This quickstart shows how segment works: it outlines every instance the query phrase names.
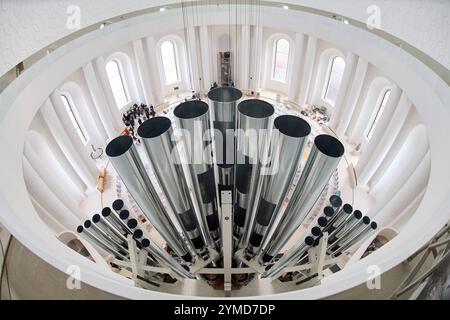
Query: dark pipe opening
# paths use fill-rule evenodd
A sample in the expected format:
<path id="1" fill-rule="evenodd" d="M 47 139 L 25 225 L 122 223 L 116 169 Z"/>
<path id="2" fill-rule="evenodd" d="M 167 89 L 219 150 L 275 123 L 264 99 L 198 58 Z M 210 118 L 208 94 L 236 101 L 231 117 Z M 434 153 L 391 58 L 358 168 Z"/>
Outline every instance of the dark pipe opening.
<path id="1" fill-rule="evenodd" d="M 337 158 L 341 157 L 344 153 L 345 149 L 342 143 L 336 138 L 332 136 L 324 134 L 316 136 L 314 143 L 318 150 L 324 154 L 328 156 Z"/>
<path id="2" fill-rule="evenodd" d="M 92 220 L 94 223 L 98 223 L 100 220 L 100 215 L 98 214 L 94 214 L 92 218 Z"/>
<path id="3" fill-rule="evenodd" d="M 123 220 L 124 220 L 128 219 L 129 215 L 130 215 L 128 210 L 122 210 L 119 215 L 119 217 Z"/>
<path id="4" fill-rule="evenodd" d="M 328 217 L 331 217 L 334 213 L 334 209 L 332 207 L 328 206 L 326 206 L 323 210 L 324 214 Z"/>
<path id="5" fill-rule="evenodd" d="M 370 218 L 368 216 L 364 216 L 363 219 L 363 223 L 367 225 L 370 223 Z"/>
<path id="6" fill-rule="evenodd" d="M 129 228 L 134 229 L 136 226 L 137 228 L 137 220 L 133 219 L 129 219 L 131 220 L 128 220 L 127 225 Z"/>
<path id="7" fill-rule="evenodd" d="M 354 213 L 354 217 L 357 219 L 361 219 L 362 215 L 362 212 L 359 210 L 355 210 Z"/>
<path id="8" fill-rule="evenodd" d="M 150 241 L 147 239 L 143 239 L 141 242 L 142 247 L 144 247 L 144 248 L 149 246 L 150 245 Z"/>
<path id="9" fill-rule="evenodd" d="M 133 144 L 133 138 L 129 136 L 122 135 L 122 136 L 117 137 L 108 143 L 107 147 L 106 148 L 106 154 L 110 157 L 115 157 L 120 156 L 127 152 L 131 147 Z"/>
<path id="10" fill-rule="evenodd" d="M 143 236 L 143 231 L 139 229 L 135 230 L 133 234 L 134 238 L 139 239 Z"/>
<path id="11" fill-rule="evenodd" d="M 274 114 L 274 110 L 273 106 L 269 103 L 265 101 L 256 99 L 250 99 L 241 102 L 238 106 L 239 112 L 248 117 L 253 118 L 266 118 L 271 116 Z"/>
<path id="12" fill-rule="evenodd" d="M 344 204 L 343 209 L 344 212 L 348 214 L 350 214 L 353 210 L 352 206 L 349 204 Z"/>
<path id="13" fill-rule="evenodd" d="M 84 223 L 84 227 L 87 228 L 89 228 L 91 225 L 91 221 L 90 220 L 86 220 Z"/>
<path id="14" fill-rule="evenodd" d="M 147 120 L 140 125 L 138 129 L 138 135 L 142 137 L 143 138 L 152 138 L 157 137 L 161 135 L 171 128 L 171 120 L 165 117 L 155 117 Z"/>
<path id="15" fill-rule="evenodd" d="M 327 225 L 328 221 L 325 217 L 319 217 L 318 220 L 318 225 L 321 227 L 325 227 Z"/>
<path id="16" fill-rule="evenodd" d="M 334 207 L 340 207 L 342 204 L 342 200 L 339 196 L 335 195 L 332 195 L 329 200 L 330 204 Z"/>
<path id="17" fill-rule="evenodd" d="M 377 223 L 373 221 L 374 222 L 370 222 L 372 223 L 370 224 L 372 229 L 374 230 L 377 229 Z"/>
<path id="18" fill-rule="evenodd" d="M 208 97 L 209 99 L 216 102 L 231 102 L 239 100 L 242 96 L 242 92 L 239 90 L 235 88 L 229 87 L 219 87 L 221 88 L 216 88 L 210 91 L 209 90 Z"/>
<path id="19" fill-rule="evenodd" d="M 124 203 L 123 200 L 119 199 L 118 199 L 113 202 L 112 206 L 115 211 L 117 211 L 123 208 L 124 207 Z"/>
<path id="20" fill-rule="evenodd" d="M 309 236 L 305 238 L 305 245 L 306 243 L 309 247 L 310 246 L 314 244 L 314 238 L 310 236 Z"/>
<path id="21" fill-rule="evenodd" d="M 311 131 L 310 125 L 303 119 L 299 117 L 291 115 L 282 115 L 277 117 L 274 121 L 274 127 L 278 130 L 285 135 L 296 138 L 305 137 L 309 135 Z"/>
<path id="22" fill-rule="evenodd" d="M 190 119 L 199 117 L 203 115 L 208 112 L 208 106 L 205 102 L 196 100 L 185 102 L 184 102 L 178 105 L 174 110 L 174 114 L 177 118 L 186 119 Z"/>
<path id="23" fill-rule="evenodd" d="M 103 217 L 106 217 L 110 215 L 111 213 L 111 209 L 108 207 L 104 207 L 106 208 L 103 208 L 101 213 Z"/>
<path id="24" fill-rule="evenodd" d="M 311 234 L 316 237 L 317 237 L 321 234 L 321 230 L 320 228 L 315 226 L 315 228 L 314 226 L 311 230 Z"/>
<path id="25" fill-rule="evenodd" d="M 77 232 L 80 233 L 82 232 L 84 228 L 82 227 L 84 226 L 79 225 L 77 228 Z"/>

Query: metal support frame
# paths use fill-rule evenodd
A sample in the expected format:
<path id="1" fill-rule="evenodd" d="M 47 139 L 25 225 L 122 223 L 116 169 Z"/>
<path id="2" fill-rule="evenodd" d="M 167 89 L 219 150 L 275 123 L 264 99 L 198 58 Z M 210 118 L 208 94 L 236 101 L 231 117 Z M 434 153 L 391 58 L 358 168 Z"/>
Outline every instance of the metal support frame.
<path id="1" fill-rule="evenodd" d="M 224 283 L 224 290 L 226 296 L 230 296 L 232 287 L 232 251 L 233 247 L 232 216 L 232 191 L 221 191 L 221 200 L 222 238 L 223 265 Z"/>

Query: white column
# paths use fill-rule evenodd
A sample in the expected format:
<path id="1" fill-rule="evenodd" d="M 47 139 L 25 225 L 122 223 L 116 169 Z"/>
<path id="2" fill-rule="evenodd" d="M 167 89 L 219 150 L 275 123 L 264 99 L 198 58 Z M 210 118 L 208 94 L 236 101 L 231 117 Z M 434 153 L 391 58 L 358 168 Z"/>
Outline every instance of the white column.
<path id="1" fill-rule="evenodd" d="M 365 78 L 368 66 L 368 62 L 359 56 L 358 60 L 352 83 L 346 97 L 342 110 L 341 120 L 336 131 L 335 131 L 338 137 L 343 137 L 348 127 L 353 116 L 354 111 L 358 101 L 363 83 Z"/>
<path id="2" fill-rule="evenodd" d="M 329 125 L 332 129 L 337 130 L 342 120 L 347 121 L 342 113 L 345 108 L 345 102 L 347 94 L 348 89 L 353 78 L 355 70 L 357 58 L 352 52 L 348 52 L 346 56 L 345 63 L 345 67 L 341 82 L 334 106 L 332 112 L 331 119 Z M 345 115 L 346 118 L 349 115 Z"/>
<path id="3" fill-rule="evenodd" d="M 403 92 L 398 105 L 389 124 L 384 132 L 383 136 L 372 153 L 370 155 L 366 150 L 362 155 L 355 168 L 357 175 L 358 185 L 365 186 L 376 171 L 380 165 L 393 144 L 404 124 L 412 105 L 412 103 Z M 364 160 L 364 162 L 360 164 L 360 160 Z M 364 167 L 361 164 L 366 163 Z M 368 160 L 364 159 L 369 156 Z"/>
<path id="4" fill-rule="evenodd" d="M 28 190 L 35 200 L 58 221 L 69 229 L 74 230 L 82 222 L 81 217 L 78 217 L 59 200 L 48 187 L 32 167 L 25 157 L 23 159 L 23 166 L 25 182 Z"/>
<path id="5" fill-rule="evenodd" d="M 107 134 L 107 138 L 112 139 L 117 135 L 117 131 L 114 127 L 114 124 L 109 107 L 107 105 L 107 100 L 102 89 L 101 88 L 95 73 L 94 68 L 91 62 L 88 62 L 83 68 L 83 72 L 87 82 L 90 93 L 99 117 L 103 126 L 103 127 Z"/>
<path id="6" fill-rule="evenodd" d="M 212 84 L 211 69 L 211 53 L 209 37 L 209 33 L 208 26 L 204 25 L 200 27 L 199 32 L 200 36 L 200 40 L 201 54 L 203 77 L 202 77 L 204 85 L 204 90 L 208 91 Z"/>
<path id="7" fill-rule="evenodd" d="M 261 88 L 261 80 L 262 72 L 261 68 L 262 64 L 263 46 L 263 28 L 260 26 L 253 26 L 253 51 L 251 55 L 251 60 L 250 85 L 249 89 L 256 92 Z"/>
<path id="8" fill-rule="evenodd" d="M 246 24 L 241 26 L 241 51 L 240 74 L 240 79 L 239 83 L 242 90 L 247 90 L 249 87 L 249 79 L 250 57 L 250 41 L 251 43 L 250 34 L 250 26 Z"/>
<path id="9" fill-rule="evenodd" d="M 133 41 L 133 49 L 137 66 L 140 83 L 144 93 L 145 100 L 147 105 L 156 105 L 156 102 L 153 96 L 149 68 L 148 68 L 143 47 L 142 40 L 138 39 Z"/>
<path id="10" fill-rule="evenodd" d="M 106 71 L 106 64 L 104 59 L 101 55 L 94 60 L 94 65 L 102 88 L 107 101 L 107 105 L 109 109 L 115 124 L 115 127 L 120 129 L 124 126 L 121 119 L 121 115 L 118 108 L 116 103 L 114 97 L 109 81 Z"/>
<path id="11" fill-rule="evenodd" d="M 317 38 L 312 36 L 308 36 L 305 57 L 303 67 L 301 74 L 301 81 L 299 93 L 299 97 L 298 102 L 301 107 L 307 103 L 308 93 L 311 87 L 311 83 L 312 73 L 314 66 L 317 47 Z"/>
<path id="12" fill-rule="evenodd" d="M 148 65 L 150 72 L 150 77 L 153 89 L 152 92 L 157 105 L 163 103 L 163 88 L 161 80 L 161 75 L 160 75 L 157 63 L 157 55 L 156 53 L 158 49 L 156 46 L 155 38 L 152 36 L 145 38 L 145 43 L 147 47 L 148 61 Z M 178 71 L 181 72 L 181 70 Z"/>
<path id="13" fill-rule="evenodd" d="M 188 54 L 188 59 L 191 72 L 191 85 L 193 90 L 197 92 L 202 89 L 200 78 L 200 72 L 198 58 L 197 46 L 196 27 L 188 27 L 186 33 L 187 37 L 186 41 Z"/>
<path id="14" fill-rule="evenodd" d="M 422 125 L 416 125 L 410 132 L 403 143 L 402 143 L 399 151 L 392 162 L 386 170 L 384 170 L 383 174 L 377 182 L 373 178 L 371 182 L 371 193 L 375 199 L 384 202 L 393 194 L 395 194 L 413 173 L 417 168 L 429 150 L 426 128 Z"/>
<path id="15" fill-rule="evenodd" d="M 67 181 L 67 177 L 58 173 L 58 169 L 51 165 L 52 163 L 52 159 L 48 159 L 46 154 L 41 154 L 37 155 L 34 149 L 29 142 L 26 142 L 24 152 L 25 157 L 36 172 L 46 184 L 49 188 L 58 198 L 62 203 L 80 218 L 84 216 L 81 211 L 77 203 L 80 199 L 74 200 L 74 194 L 70 187 L 72 181 Z"/>
<path id="16" fill-rule="evenodd" d="M 43 118 L 53 137 L 68 160 L 78 173 L 86 186 L 91 187 L 95 186 L 95 169 L 88 165 L 83 161 L 82 157 L 73 145 L 58 117 L 50 100 L 48 98 L 40 110 L 42 114 Z"/>
<path id="17" fill-rule="evenodd" d="M 422 160 L 420 164 L 406 182 L 396 194 L 393 194 L 391 200 L 379 210 L 375 207 L 369 211 L 369 216 L 374 218 L 380 228 L 387 226 L 414 201 L 417 197 L 421 196 L 422 191 L 426 188 L 429 179 L 431 160 L 430 153 L 428 153 Z"/>
<path id="18" fill-rule="evenodd" d="M 288 101 L 297 101 L 299 94 L 300 79 L 299 74 L 303 69 L 302 67 L 302 63 L 304 56 L 304 50 L 306 43 L 306 36 L 300 33 L 297 33 L 295 39 L 294 50 L 291 75 L 289 83 L 288 96 Z"/>

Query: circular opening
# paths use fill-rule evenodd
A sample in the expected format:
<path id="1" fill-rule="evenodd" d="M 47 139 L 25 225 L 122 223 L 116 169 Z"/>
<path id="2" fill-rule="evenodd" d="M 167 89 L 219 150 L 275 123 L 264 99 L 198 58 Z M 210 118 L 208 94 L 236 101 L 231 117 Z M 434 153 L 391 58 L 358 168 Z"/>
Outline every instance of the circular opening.
<path id="1" fill-rule="evenodd" d="M 137 132 L 140 137 L 145 138 L 152 138 L 157 137 L 161 135 L 171 128 L 171 120 L 165 117 L 156 117 L 147 120 L 140 125 Z"/>
<path id="2" fill-rule="evenodd" d="M 271 116 L 274 114 L 274 110 L 273 106 L 269 103 L 262 100 L 254 99 L 250 99 L 241 102 L 238 106 L 239 112 L 248 117 L 253 118 L 266 118 Z"/>
<path id="3" fill-rule="evenodd" d="M 82 227 L 84 226 L 79 225 L 77 228 L 77 232 L 80 233 L 82 232 L 84 228 Z"/>
<path id="4" fill-rule="evenodd" d="M 102 209 L 102 213 L 101 211 L 103 217 L 106 217 L 110 215 L 111 213 L 111 209 L 108 207 L 106 207 Z"/>
<path id="5" fill-rule="evenodd" d="M 150 241 L 147 239 L 143 239 L 141 242 L 142 247 L 148 247 L 150 245 Z"/>
<path id="6" fill-rule="evenodd" d="M 92 220 L 94 223 L 98 223 L 100 220 L 100 216 L 99 214 L 95 214 L 94 216 L 93 214 Z"/>
<path id="7" fill-rule="evenodd" d="M 129 136 L 122 135 L 122 136 L 117 137 L 108 143 L 108 144 L 106 148 L 106 154 L 110 157 L 115 157 L 119 156 L 123 154 L 129 150 L 133 144 L 133 139 Z"/>
<path id="8" fill-rule="evenodd" d="M 123 208 L 124 204 L 123 200 L 119 199 L 118 199 L 113 202 L 112 206 L 115 211 L 117 211 Z"/>
<path id="9" fill-rule="evenodd" d="M 334 207 L 340 207 L 342 204 L 342 200 L 339 196 L 335 195 L 332 195 L 329 200 L 330 204 Z"/>
<path id="10" fill-rule="evenodd" d="M 334 209 L 332 207 L 328 206 L 326 206 L 323 210 L 324 214 L 328 217 L 331 217 L 334 213 Z"/>
<path id="11" fill-rule="evenodd" d="M 91 221 L 90 220 L 86 220 L 84 223 L 84 227 L 87 228 L 89 228 L 91 225 Z"/>
<path id="12" fill-rule="evenodd" d="M 239 100 L 242 96 L 242 92 L 239 90 L 235 88 L 229 87 L 219 87 L 221 88 L 216 88 L 210 91 L 209 90 L 208 97 L 209 99 L 216 102 L 231 102 Z"/>
<path id="13" fill-rule="evenodd" d="M 203 115 L 208 112 L 208 106 L 205 102 L 201 101 L 196 100 L 192 101 L 184 102 L 180 104 L 174 109 L 174 113 L 175 117 L 183 119 L 190 119 L 199 117 Z"/>
<path id="14" fill-rule="evenodd" d="M 119 215 L 119 217 L 123 220 L 124 220 L 128 219 L 129 215 L 130 215 L 128 210 L 122 210 Z"/>
<path id="15" fill-rule="evenodd" d="M 309 124 L 303 119 L 299 117 L 291 115 L 282 115 L 277 117 L 274 121 L 274 127 L 278 130 L 285 135 L 292 137 L 299 138 L 308 136 L 311 132 L 311 128 Z"/>
<path id="16" fill-rule="evenodd" d="M 135 219 L 131 219 L 127 222 L 127 226 L 132 229 L 135 229 L 133 228 L 137 227 L 137 221 Z"/>
<path id="17" fill-rule="evenodd" d="M 348 214 L 352 213 L 353 209 L 351 205 L 347 203 L 348 204 L 344 204 L 343 208 L 344 212 Z"/>
<path id="18" fill-rule="evenodd" d="M 321 227 L 325 227 L 327 224 L 328 220 L 324 217 L 319 217 L 318 220 L 318 225 Z"/>
<path id="19" fill-rule="evenodd" d="M 321 231 L 321 229 L 320 228 L 315 226 L 315 228 L 314 226 L 311 230 L 311 234 L 316 237 L 318 237 L 320 235 Z"/>
<path id="20" fill-rule="evenodd" d="M 374 222 L 370 222 L 372 223 L 370 224 L 372 229 L 374 230 L 377 229 L 377 223 L 373 221 Z"/>
<path id="21" fill-rule="evenodd" d="M 138 239 L 142 237 L 143 235 L 143 231 L 139 229 L 138 229 L 136 230 L 135 230 L 133 234 L 134 238 Z"/>
<path id="22" fill-rule="evenodd" d="M 345 150 L 343 145 L 339 140 L 332 136 L 324 134 L 316 136 L 314 143 L 318 150 L 324 154 L 328 156 L 337 158 L 341 157 L 344 153 Z"/>
<path id="23" fill-rule="evenodd" d="M 309 236 L 305 238 L 305 245 L 306 243 L 309 247 L 310 246 L 314 244 L 314 238 L 310 236 Z"/>
<path id="24" fill-rule="evenodd" d="M 370 218 L 368 216 L 364 216 L 363 219 L 363 223 L 367 225 L 370 223 Z"/>
<path id="25" fill-rule="evenodd" d="M 354 217 L 358 219 L 361 219 L 362 215 L 362 212 L 359 210 L 355 210 L 354 213 Z"/>

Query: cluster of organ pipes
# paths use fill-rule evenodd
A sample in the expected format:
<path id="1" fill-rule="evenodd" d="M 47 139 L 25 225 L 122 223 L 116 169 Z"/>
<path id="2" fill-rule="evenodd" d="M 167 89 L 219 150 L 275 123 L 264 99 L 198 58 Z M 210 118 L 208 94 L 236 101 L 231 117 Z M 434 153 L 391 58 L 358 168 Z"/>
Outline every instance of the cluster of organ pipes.
<path id="1" fill-rule="evenodd" d="M 113 203 L 112 208 L 104 208 L 101 215 L 97 214 L 78 228 L 79 233 L 89 241 L 101 247 L 119 260 L 129 259 L 127 236 L 131 235 L 138 248 L 148 252 L 148 264 L 170 268 L 181 277 L 193 278 L 197 275 L 188 268 L 198 260 L 206 261 L 214 251 L 219 253 L 217 261 L 212 261 L 208 267 L 221 267 L 222 238 L 219 214 L 221 191 L 231 191 L 233 196 L 233 231 L 229 240 L 233 242 L 234 253 L 243 252 L 246 260 L 255 262 L 266 269 L 260 276 L 265 277 L 277 275 L 284 267 L 304 261 L 308 248 L 315 246 L 326 231 L 329 235 L 328 255 L 335 257 L 376 228 L 376 224 L 348 204 L 343 205 L 339 196 L 333 196 L 314 226 L 300 244 L 291 249 L 279 258 L 280 252 L 300 226 L 319 198 L 344 153 L 344 147 L 340 141 L 331 135 L 322 134 L 315 137 L 306 163 L 286 208 L 282 208 L 282 203 L 291 187 L 311 132 L 311 126 L 302 118 L 292 115 L 282 115 L 274 118 L 274 108 L 270 103 L 256 99 L 241 100 L 242 94 L 237 88 L 223 87 L 211 90 L 208 95 L 210 106 L 206 102 L 194 100 L 182 103 L 173 110 L 181 141 L 176 142 L 171 121 L 165 117 L 155 117 L 144 122 L 137 130 L 142 142 L 142 156 L 138 152 L 130 136 L 118 136 L 107 145 L 106 153 L 127 189 L 145 216 L 171 248 L 176 257 L 170 255 L 147 237 L 120 200 Z M 169 215 L 149 177 L 144 164 L 145 160 L 150 162 L 161 190 L 165 196 L 175 219 Z M 235 259 L 233 266 L 241 267 L 240 259 Z"/>

